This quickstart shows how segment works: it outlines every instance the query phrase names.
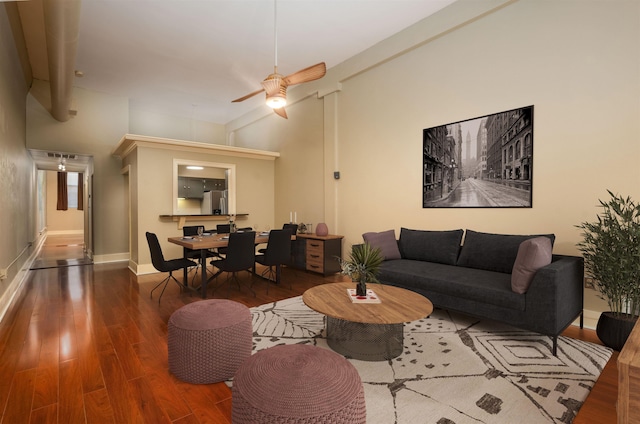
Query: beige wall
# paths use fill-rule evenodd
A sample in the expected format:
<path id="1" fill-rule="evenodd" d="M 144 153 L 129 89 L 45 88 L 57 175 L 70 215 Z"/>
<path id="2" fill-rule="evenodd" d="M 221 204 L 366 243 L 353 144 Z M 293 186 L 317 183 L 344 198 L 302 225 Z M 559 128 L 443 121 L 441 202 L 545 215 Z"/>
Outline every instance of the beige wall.
<path id="1" fill-rule="evenodd" d="M 139 255 L 140 248 L 139 241 L 139 235 L 140 231 L 149 231 L 140 229 L 140 223 L 139 219 L 141 206 L 137 200 L 139 195 L 139 190 L 146 188 L 140 186 L 138 182 L 138 165 L 137 167 L 138 154 L 137 149 L 131 152 L 122 162 L 124 172 L 123 176 L 126 184 L 127 210 L 125 210 L 125 214 L 130 232 L 128 235 L 129 243 L 129 265 L 131 269 L 135 270 L 140 260 Z M 143 241 L 142 247 L 147 246 L 146 237 Z"/>
<path id="2" fill-rule="evenodd" d="M 176 116 L 166 115 L 144 110 L 134 109 L 130 109 L 129 114 L 129 133 L 150 136 L 202 142 L 217 144 L 225 144 L 225 129 L 224 125 L 205 122 L 195 119 L 190 119 Z"/>
<path id="3" fill-rule="evenodd" d="M 339 132 L 343 179 L 339 190 L 341 227 L 351 243 L 359 240 L 361 232 L 401 227 L 437 229 L 460 228 L 509 233 L 554 232 L 557 236 L 555 252 L 576 254 L 575 243 L 580 239 L 575 224 L 595 216 L 597 199 L 606 196 L 609 189 L 640 198 L 640 139 L 639 122 L 640 82 L 639 77 L 640 51 L 639 2 L 579 2 L 519 1 L 343 83 L 340 99 Z M 421 209 L 421 129 L 524 106 L 534 106 L 533 209 Z"/>
<path id="4" fill-rule="evenodd" d="M 463 1 L 328 72 L 326 84 L 341 84 L 337 93 L 336 124 L 324 132 L 325 151 L 330 151 L 331 132 L 335 130 L 337 149 L 335 157 L 311 157 L 292 148 L 290 161 L 310 160 L 307 166 L 320 169 L 322 163 L 333 162 L 343 177 L 332 185 L 327 178 L 331 167 L 324 166 L 324 196 L 307 197 L 299 208 L 322 211 L 337 191 L 336 209 L 337 224 L 329 230 L 346 235 L 346 245 L 360 241 L 362 232 L 404 227 L 428 229 L 468 228 L 483 231 L 510 233 L 554 232 L 557 236 L 556 253 L 578 254 L 575 245 L 581 237 L 574 225 L 595 217 L 597 200 L 606 196 L 606 188 L 640 199 L 640 97 L 640 3 L 633 1 L 545 1 L 523 0 L 507 4 L 465 24 L 453 16 L 469 17 L 478 3 Z M 534 162 L 533 207 L 529 209 L 423 209 L 421 202 L 422 129 L 534 104 Z M 271 138 L 282 133 L 299 144 L 306 143 L 306 127 L 297 128 L 295 119 L 290 119 L 286 130 L 276 118 L 263 118 L 252 124 L 244 118 L 228 125 L 230 132 L 236 129 L 236 145 L 245 146 L 254 126 L 264 135 L 254 147 L 282 150 L 285 138 Z M 284 154 L 278 180 L 301 179 L 297 184 L 305 185 L 304 175 L 285 167 Z M 302 118 L 306 124 L 332 118 L 316 107 Z M 277 185 L 276 197 L 285 195 L 283 186 Z M 307 177 L 310 185 L 317 183 L 316 174 Z M 383 50 L 389 60 L 384 60 L 378 52 Z M 317 85 L 319 93 L 330 88 Z M 329 97 L 317 101 L 334 101 Z"/>
<path id="5" fill-rule="evenodd" d="M 302 145 L 308 142 L 306 126 L 296 127 L 299 120 L 314 127 L 324 124 L 322 147 L 314 146 L 316 157 L 290 146 L 291 155 L 277 164 L 276 198 L 286 198 L 289 192 L 280 182 L 298 179 L 296 185 L 309 185 L 325 193 L 296 199 L 300 209 L 322 211 L 331 231 L 345 235 L 345 247 L 361 241 L 362 232 L 394 229 L 398 236 L 401 227 L 433 230 L 459 228 L 498 233 L 556 233 L 555 253 L 579 255 L 575 244 L 582 239 L 575 225 L 596 218 L 598 199 L 607 197 L 607 188 L 640 201 L 640 2 L 634 1 L 580 1 L 501 0 L 481 2 L 459 2 L 353 58 L 329 70 L 326 78 L 289 91 L 293 100 L 315 90 L 322 99 L 308 99 L 291 107 L 292 111 L 309 103 L 324 103 L 324 108 L 314 107 L 286 123 L 273 117 L 262 118 L 264 111 L 256 111 L 226 125 L 240 147 L 253 141 L 252 147 L 284 151 L 286 140 Z M 533 207 L 529 209 L 422 209 L 422 129 L 530 105 L 534 105 Z M 308 168 L 321 171 L 322 175 L 308 175 L 286 164 L 305 160 Z M 588 290 L 585 307 L 602 310 L 594 292 Z M 332 170 L 341 171 L 341 180 L 331 180 Z"/>
<path id="6" fill-rule="evenodd" d="M 61 211 L 57 210 L 57 172 L 53 171 L 46 171 L 46 225 L 48 234 L 54 233 L 63 234 L 63 233 L 74 234 L 82 233 L 84 228 L 84 211 L 76 208 L 70 208 L 65 211 Z"/>
<path id="7" fill-rule="evenodd" d="M 322 100 L 312 97 L 287 107 L 288 121 L 272 113 L 254 124 L 236 131 L 234 137 L 236 146 L 280 152 L 280 156 L 275 162 L 275 201 L 274 222 L 267 222 L 272 226 L 281 227 L 283 223 L 289 222 L 290 212 L 297 212 L 298 222 L 315 224 L 325 220 L 323 208 L 321 206 L 324 197 L 323 172 L 324 151 L 323 153 Z"/>
<path id="8" fill-rule="evenodd" d="M 36 80 L 27 98 L 27 148 L 74 153 L 93 156 L 93 232 L 94 258 L 97 262 L 128 259 L 128 227 L 126 213 L 126 182 L 121 173 L 122 162 L 117 158 L 112 156 L 112 150 L 122 136 L 128 129 L 128 99 L 74 88 L 73 99 L 74 108 L 78 110 L 78 115 L 65 122 L 59 122 L 51 116 L 44 106 L 49 88 L 47 83 Z"/>
<path id="9" fill-rule="evenodd" d="M 236 213 L 250 215 L 245 218 L 238 218 L 237 225 L 263 228 L 267 225 L 273 225 L 275 188 L 274 181 L 274 161 L 194 152 L 151 148 L 138 146 L 135 151 L 135 161 L 130 154 L 124 162 L 131 165 L 129 176 L 132 196 L 135 192 L 136 201 L 132 202 L 136 208 L 132 213 L 132 227 L 135 231 L 133 244 L 131 268 L 138 273 L 155 272 L 151 266 L 151 260 L 145 233 L 149 231 L 157 234 L 166 258 L 173 258 L 182 256 L 182 248 L 167 241 L 168 237 L 182 235 L 182 230 L 174 220 L 163 218 L 159 215 L 172 215 L 173 199 L 173 159 L 219 163 L 236 164 Z M 207 228 L 215 228 L 215 224 L 227 222 L 221 221 L 190 219 L 186 225 L 203 225 Z"/>

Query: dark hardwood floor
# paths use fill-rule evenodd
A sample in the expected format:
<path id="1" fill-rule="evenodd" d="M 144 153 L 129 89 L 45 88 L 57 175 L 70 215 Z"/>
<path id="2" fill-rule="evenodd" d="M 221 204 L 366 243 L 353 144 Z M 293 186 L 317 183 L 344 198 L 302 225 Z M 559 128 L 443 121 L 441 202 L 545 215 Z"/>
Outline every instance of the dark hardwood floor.
<path id="1" fill-rule="evenodd" d="M 225 384 L 193 385 L 179 381 L 168 372 L 166 334 L 166 324 L 170 315 L 183 305 L 200 300 L 198 296 L 181 292 L 175 283 L 170 283 L 159 305 L 156 292 L 152 301 L 148 292 L 165 276 L 156 274 L 137 277 L 127 269 L 125 263 L 86 265 L 69 263 L 63 267 L 33 269 L 20 296 L 15 299 L 0 325 L 0 406 L 2 410 L 2 423 L 214 423 L 218 424 L 231 423 L 231 393 Z M 231 288 L 231 298 L 250 307 L 298 295 L 314 285 L 343 280 L 339 275 L 327 277 L 292 269 L 283 269 L 283 285 L 270 287 L 267 296 L 265 280 L 254 278 L 255 298 L 245 286 Z M 617 394 L 617 370 L 614 356 L 573 423 L 615 423 L 615 398 Z M 65 259 L 60 245 L 51 236 L 39 256 L 40 261 Z M 565 332 L 568 336 L 599 343 L 593 331 L 570 328 Z M 77 249 L 69 244 L 67 259 L 79 259 Z M 227 298 L 227 286 L 208 296 Z M 249 285 L 249 274 L 242 277 L 243 283 Z"/>

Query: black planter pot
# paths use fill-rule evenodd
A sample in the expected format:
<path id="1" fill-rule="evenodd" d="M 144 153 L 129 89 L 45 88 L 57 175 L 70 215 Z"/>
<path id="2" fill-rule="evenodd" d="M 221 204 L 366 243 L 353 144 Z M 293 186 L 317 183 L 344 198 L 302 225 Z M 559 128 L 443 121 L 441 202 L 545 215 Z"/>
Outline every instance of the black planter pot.
<path id="1" fill-rule="evenodd" d="M 606 346 L 618 351 L 622 349 L 632 330 L 638 318 L 639 317 L 627 314 L 623 314 L 619 316 L 614 315 L 612 312 L 603 312 L 600 316 L 597 324 L 596 331 L 598 337 Z"/>

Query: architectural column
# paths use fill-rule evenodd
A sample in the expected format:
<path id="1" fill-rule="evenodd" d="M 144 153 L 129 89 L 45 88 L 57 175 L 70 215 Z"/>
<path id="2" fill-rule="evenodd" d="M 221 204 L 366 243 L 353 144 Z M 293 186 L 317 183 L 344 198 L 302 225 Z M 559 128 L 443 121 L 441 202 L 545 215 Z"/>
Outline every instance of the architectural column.
<path id="1" fill-rule="evenodd" d="M 319 93 L 319 97 L 323 97 L 324 101 L 324 125 L 323 129 L 324 139 L 324 219 L 331 233 L 336 234 L 341 234 L 340 225 L 338 221 L 338 193 L 340 180 L 334 177 L 334 173 L 340 171 L 339 163 L 338 134 L 338 93 L 340 89 L 339 83 L 336 89 L 324 94 Z"/>

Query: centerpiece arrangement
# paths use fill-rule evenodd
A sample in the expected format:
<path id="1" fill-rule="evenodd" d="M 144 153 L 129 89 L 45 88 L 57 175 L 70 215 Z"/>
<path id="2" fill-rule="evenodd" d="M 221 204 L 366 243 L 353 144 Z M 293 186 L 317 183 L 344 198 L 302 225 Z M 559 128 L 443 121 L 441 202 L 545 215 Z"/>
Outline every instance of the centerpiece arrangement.
<path id="1" fill-rule="evenodd" d="M 608 191 L 611 198 L 606 202 L 599 200 L 602 211 L 595 222 L 584 222 L 577 226 L 582 230 L 583 241 L 577 244 L 578 248 L 583 254 L 587 275 L 593 278 L 595 287 L 607 302 L 610 310 L 601 314 L 597 324 L 596 332 L 602 342 L 615 350 L 621 350 L 624 345 L 640 314 L 640 205 L 632 201 L 630 197 L 623 197 Z"/>
<path id="2" fill-rule="evenodd" d="M 362 244 L 353 245 L 347 261 L 338 257 L 341 267 L 341 273 L 350 277 L 356 284 L 356 296 L 366 296 L 367 292 L 367 283 L 381 283 L 377 278 L 380 266 L 384 259 L 380 248 L 374 247 L 367 243 Z"/>

